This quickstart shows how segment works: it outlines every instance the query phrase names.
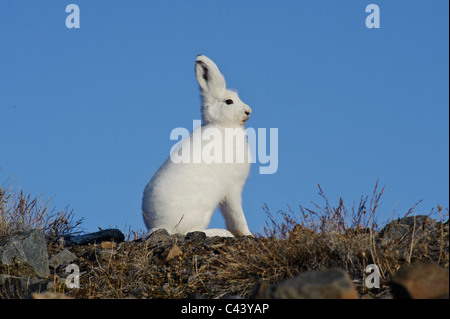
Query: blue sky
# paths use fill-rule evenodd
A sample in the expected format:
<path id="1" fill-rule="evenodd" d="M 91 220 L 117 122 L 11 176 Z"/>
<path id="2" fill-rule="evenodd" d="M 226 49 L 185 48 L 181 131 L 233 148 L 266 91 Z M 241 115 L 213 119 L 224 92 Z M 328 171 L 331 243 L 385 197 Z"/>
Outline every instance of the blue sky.
<path id="1" fill-rule="evenodd" d="M 83 217 L 85 231 L 96 231 L 97 227 L 144 228 L 140 211 L 142 192 L 146 183 L 165 160 L 175 142 L 169 139 L 170 131 L 178 126 L 192 130 L 192 121 L 200 118 L 200 97 L 194 74 L 194 62 L 197 54 L 205 54 L 215 61 L 225 76 L 229 87 L 237 89 L 242 100 L 252 107 L 253 113 L 247 125 L 256 128 L 278 128 L 278 171 L 272 175 L 259 175 L 259 163 L 253 165 L 243 195 L 243 206 L 251 230 L 260 232 L 267 218 L 261 207 L 265 202 L 273 214 L 289 205 L 298 211 L 297 203 L 310 208 L 312 201 L 322 204 L 317 187 L 318 182 L 335 206 L 341 196 L 349 209 L 362 195 L 371 194 L 377 178 L 386 188 L 379 211 L 380 221 L 403 214 L 419 200 L 423 200 L 416 213 L 426 213 L 438 205 L 449 207 L 449 66 L 448 1 L 278 1 L 61 1 L 0 1 L 0 183 L 12 176 L 15 185 L 30 193 L 52 199 L 52 204 L 60 209 L 69 205 L 77 218 Z M 367 29 L 365 5 L 376 3 L 380 9 L 380 29 Z M 80 9 L 80 29 L 66 29 L 66 5 L 76 3 Z M 210 227 L 223 227 L 223 218 L 216 211 Z"/>

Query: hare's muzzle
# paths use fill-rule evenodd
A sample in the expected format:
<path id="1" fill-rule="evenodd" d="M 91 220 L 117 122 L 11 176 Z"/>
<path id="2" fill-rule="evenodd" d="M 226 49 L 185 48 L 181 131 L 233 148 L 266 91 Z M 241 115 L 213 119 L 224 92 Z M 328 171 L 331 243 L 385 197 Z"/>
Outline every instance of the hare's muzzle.
<path id="1" fill-rule="evenodd" d="M 246 104 L 244 108 L 245 116 L 243 120 L 242 119 L 242 124 L 246 124 L 244 123 L 249 119 L 250 115 L 252 112 L 251 108 L 247 105 Z"/>
<path id="2" fill-rule="evenodd" d="M 246 111 L 245 113 L 246 115 L 242 121 L 242 124 L 245 124 L 247 120 L 248 121 L 250 117 L 249 114 L 252 112 L 248 112 Z"/>

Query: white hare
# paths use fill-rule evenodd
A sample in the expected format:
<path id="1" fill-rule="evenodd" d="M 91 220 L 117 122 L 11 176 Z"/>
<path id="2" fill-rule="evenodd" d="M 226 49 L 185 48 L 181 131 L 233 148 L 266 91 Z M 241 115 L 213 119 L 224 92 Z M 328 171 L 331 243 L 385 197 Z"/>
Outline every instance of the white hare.
<path id="1" fill-rule="evenodd" d="M 190 135 L 180 142 L 177 151 L 183 151 L 188 152 L 190 162 L 175 163 L 170 157 L 157 171 L 145 188 L 142 205 L 143 216 L 146 227 L 151 231 L 157 228 L 164 228 L 170 233 L 185 233 L 193 231 L 203 231 L 209 236 L 233 236 L 251 235 L 242 207 L 241 200 L 242 190 L 249 173 L 251 158 L 243 125 L 249 118 L 251 111 L 250 107 L 241 101 L 236 92 L 226 89 L 226 82 L 215 63 L 204 55 L 198 55 L 195 66 L 196 77 L 200 88 L 202 100 L 202 126 L 195 129 Z M 206 229 L 210 221 L 213 211 L 219 205 L 226 222 L 227 229 Z M 203 157 L 195 161 L 195 145 L 200 145 L 202 152 L 213 149 L 223 161 L 205 161 Z M 207 141 L 202 138 L 202 134 L 209 131 L 220 132 Z M 226 132 L 232 131 L 234 135 L 232 144 L 224 142 Z M 226 161 L 224 157 L 229 156 L 231 151 L 233 161 Z M 244 158 L 243 162 L 235 159 Z M 241 141 L 241 148 L 237 140 Z"/>

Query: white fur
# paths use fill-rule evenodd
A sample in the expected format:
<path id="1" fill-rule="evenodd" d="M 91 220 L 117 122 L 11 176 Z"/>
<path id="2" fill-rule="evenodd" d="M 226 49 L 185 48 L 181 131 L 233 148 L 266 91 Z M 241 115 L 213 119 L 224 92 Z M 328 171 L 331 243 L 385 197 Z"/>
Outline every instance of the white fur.
<path id="1" fill-rule="evenodd" d="M 243 147 L 232 145 L 235 157 L 243 152 L 244 162 L 222 163 L 193 163 L 173 163 L 170 157 L 155 174 L 145 188 L 144 193 L 142 207 L 146 227 L 150 230 L 154 228 L 165 228 L 170 233 L 185 233 L 193 231 L 205 231 L 208 236 L 234 236 L 251 235 L 244 214 L 241 203 L 241 193 L 249 173 L 251 160 L 243 125 L 248 119 L 251 112 L 250 107 L 241 101 L 236 92 L 226 89 L 225 79 L 214 62 L 203 55 L 198 55 L 196 61 L 195 70 L 202 97 L 202 119 L 203 125 L 194 130 L 189 137 L 180 142 L 180 147 L 192 147 L 196 143 L 200 143 L 202 150 L 210 141 L 201 140 L 201 132 L 208 128 L 213 128 L 224 134 L 226 128 L 233 128 L 236 136 L 244 138 Z M 225 219 L 227 230 L 221 229 L 206 229 L 210 221 L 213 212 L 218 205 Z M 223 141 L 212 139 L 214 144 L 219 147 L 223 145 Z M 223 153 L 227 152 L 228 145 L 225 144 Z M 225 102 L 230 99 L 234 102 L 230 105 Z"/>

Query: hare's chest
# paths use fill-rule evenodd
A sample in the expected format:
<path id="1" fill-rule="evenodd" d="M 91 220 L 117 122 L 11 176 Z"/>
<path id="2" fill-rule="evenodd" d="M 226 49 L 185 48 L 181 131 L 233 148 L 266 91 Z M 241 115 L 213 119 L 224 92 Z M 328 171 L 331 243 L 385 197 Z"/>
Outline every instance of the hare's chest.
<path id="1" fill-rule="evenodd" d="M 243 128 L 240 127 L 236 128 L 218 128 L 213 126 L 211 127 L 208 126 L 203 128 L 201 134 L 201 142 L 199 136 L 197 139 L 197 144 L 201 144 L 201 157 L 202 163 L 211 164 L 209 163 L 222 164 L 250 164 L 252 161 L 251 153 L 247 141 L 247 137 Z"/>

